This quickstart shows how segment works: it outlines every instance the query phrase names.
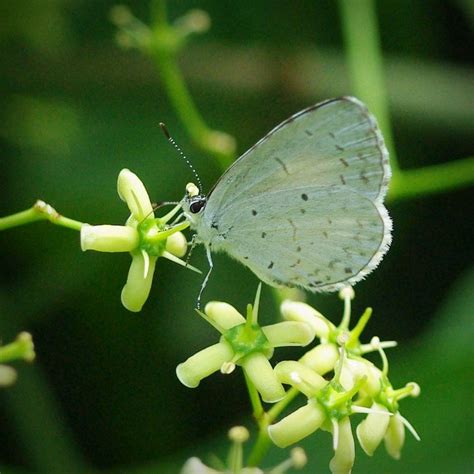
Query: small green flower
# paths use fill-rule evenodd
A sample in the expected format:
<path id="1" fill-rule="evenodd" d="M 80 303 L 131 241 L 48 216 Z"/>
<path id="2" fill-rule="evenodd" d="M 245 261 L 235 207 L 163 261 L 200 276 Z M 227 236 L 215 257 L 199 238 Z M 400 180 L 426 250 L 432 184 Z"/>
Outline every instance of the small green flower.
<path id="1" fill-rule="evenodd" d="M 365 369 L 365 381 L 359 393 L 360 398 L 355 401 L 355 411 L 360 404 L 359 411 L 363 411 L 363 407 L 370 403 L 370 411 L 365 419 L 358 426 L 356 431 L 359 442 L 365 453 L 371 456 L 384 439 L 387 451 L 394 459 L 399 459 L 404 441 L 404 427 L 408 428 L 416 439 L 420 440 L 418 434 L 409 422 L 399 412 L 399 401 L 408 396 L 417 397 L 421 391 L 417 383 L 411 382 L 401 389 L 394 390 L 388 378 L 388 361 L 378 338 L 374 337 L 371 342 L 374 348 L 379 351 L 383 362 L 382 370 L 375 367 L 371 362 L 365 360 L 358 362 L 361 373 Z"/>
<path id="2" fill-rule="evenodd" d="M 333 445 L 335 453 L 330 463 L 331 473 L 344 474 L 350 473 L 355 459 L 354 443 L 349 416 L 353 414 L 352 399 L 359 391 L 366 378 L 361 378 L 347 390 L 341 383 L 341 376 L 346 358 L 344 349 L 340 349 L 342 354 L 339 358 L 333 379 L 329 382 L 314 370 L 301 362 L 291 361 L 283 361 L 276 365 L 275 372 L 282 383 L 291 385 L 307 397 L 307 403 L 278 422 L 269 426 L 268 431 L 269 436 L 276 445 L 283 448 L 301 440 L 319 429 L 330 431 L 333 436 Z"/>
<path id="3" fill-rule="evenodd" d="M 7 386 L 13 384 L 16 380 L 17 375 L 15 369 L 9 366 L 3 364 L 3 363 L 21 359 L 31 363 L 34 360 L 35 356 L 34 346 L 31 334 L 22 331 L 16 338 L 16 340 L 10 343 L 0 347 L 0 386 Z"/>
<path id="4" fill-rule="evenodd" d="M 175 216 L 180 209 L 179 205 L 166 215 L 160 218 L 155 218 L 152 205 L 144 185 L 136 175 L 127 169 L 123 169 L 120 173 L 118 179 L 118 193 L 121 199 L 127 203 L 131 214 L 124 226 L 112 225 L 104 225 L 92 226 L 85 223 L 81 228 L 81 247 L 83 251 L 90 250 L 105 252 L 129 252 L 133 258 L 129 271 L 127 281 L 122 291 L 121 298 L 122 304 L 130 311 L 137 312 L 141 310 L 149 295 L 156 263 L 159 257 L 164 257 L 180 265 L 184 265 L 193 270 L 198 271 L 180 259 L 186 253 L 187 247 L 186 239 L 180 231 L 186 228 L 189 224 L 185 222 L 172 226 L 167 225 L 169 221 Z"/>
<path id="5" fill-rule="evenodd" d="M 257 467 L 244 467 L 243 454 L 243 444 L 249 439 L 249 432 L 244 426 L 235 426 L 229 430 L 228 437 L 232 443 L 227 458 L 226 464 L 216 458 L 213 462 L 216 464 L 215 468 L 207 467 L 198 457 L 193 457 L 187 460 L 180 473 L 183 474 L 264 474 L 263 470 Z M 292 468 L 301 469 L 306 465 L 307 461 L 306 454 L 302 448 L 297 447 L 291 450 L 289 458 L 285 460 L 275 467 L 264 470 L 268 474 L 284 474 Z"/>
<path id="6" fill-rule="evenodd" d="M 232 305 L 221 302 L 213 302 L 206 304 L 205 313 L 198 313 L 222 334 L 219 342 L 195 354 L 177 367 L 176 372 L 179 379 L 184 385 L 192 388 L 197 387 L 202 379 L 219 370 L 223 373 L 227 374 L 232 372 L 236 365 L 240 365 L 249 379 L 266 402 L 276 402 L 286 395 L 282 385 L 278 380 L 269 362 L 275 347 L 290 346 L 295 345 L 304 346 L 310 343 L 314 337 L 314 330 L 306 322 L 288 321 L 262 327 L 257 324 L 260 289 L 259 285 L 254 306 L 248 304 L 246 320 Z"/>

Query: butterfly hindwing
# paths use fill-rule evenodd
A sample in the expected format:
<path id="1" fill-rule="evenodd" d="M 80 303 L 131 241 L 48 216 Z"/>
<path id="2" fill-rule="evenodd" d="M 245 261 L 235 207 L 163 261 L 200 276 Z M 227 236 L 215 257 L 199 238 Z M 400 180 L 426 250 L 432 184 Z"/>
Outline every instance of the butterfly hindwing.
<path id="1" fill-rule="evenodd" d="M 218 221 L 222 239 L 219 247 L 246 265 L 262 280 L 274 286 L 300 286 L 313 291 L 332 291 L 346 284 L 358 281 L 379 262 L 390 241 L 390 222 L 387 215 L 380 212 L 371 200 L 353 191 L 343 188 L 307 186 L 295 188 L 290 192 L 278 190 L 243 200 L 240 206 L 229 207 Z"/>

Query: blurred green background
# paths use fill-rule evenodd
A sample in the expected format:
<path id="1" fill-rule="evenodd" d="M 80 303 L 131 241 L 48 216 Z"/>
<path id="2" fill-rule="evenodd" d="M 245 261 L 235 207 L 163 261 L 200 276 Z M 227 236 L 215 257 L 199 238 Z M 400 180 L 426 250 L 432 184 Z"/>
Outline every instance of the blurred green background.
<path id="1" fill-rule="evenodd" d="M 211 452 L 224 456 L 227 448 L 225 433 L 234 424 L 252 425 L 247 394 L 239 371 L 228 377 L 213 375 L 192 391 L 182 386 L 175 377 L 175 365 L 216 340 L 216 333 L 193 312 L 201 277 L 160 258 L 150 299 L 140 314 L 128 313 L 119 302 L 131 258 L 126 254 L 81 253 L 78 233 L 44 223 L 1 232 L 0 336 L 7 343 L 22 329 L 32 332 L 38 357 L 33 365 L 16 364 L 20 376 L 15 386 L 0 393 L 0 472 L 88 472 L 175 473 L 191 454 L 206 460 Z M 0 1 L 1 124 L 0 217 L 29 207 L 40 197 L 66 216 L 93 224 L 121 224 L 128 216 L 126 207 L 116 196 L 116 177 L 125 166 L 140 176 L 154 200 L 179 200 L 193 174 L 167 143 L 157 125 L 162 120 L 196 167 L 207 190 L 221 174 L 216 162 L 195 147 L 171 107 L 153 61 L 136 51 L 122 51 L 114 42 L 115 28 L 107 18 L 114 1 L 60 0 Z M 398 340 L 401 346 L 390 351 L 392 381 L 396 387 L 413 380 L 421 384 L 421 397 L 403 402 L 400 409 L 422 435 L 420 444 L 408 435 L 401 461 L 390 460 L 381 446 L 371 460 L 358 447 L 354 473 L 465 473 L 473 471 L 473 349 L 472 188 L 387 204 L 394 221 L 394 243 L 378 270 L 356 286 L 355 316 L 370 304 L 376 312 L 365 335 Z M 354 93 L 348 73 L 338 8 L 335 1 L 293 2 L 251 1 L 225 2 L 209 1 L 168 2 L 171 20 L 195 7 L 208 11 L 213 23 L 209 32 L 193 39 L 180 56 L 180 64 L 193 96 L 208 125 L 236 136 L 240 154 L 280 121 L 304 107 L 329 97 Z M 474 134 L 473 2 L 469 0 L 434 1 L 382 0 L 377 7 L 395 144 L 402 169 L 448 162 L 472 155 Z M 203 299 L 227 300 L 241 310 L 253 299 L 258 279 L 249 271 L 225 256 L 215 257 L 215 269 Z M 303 443 L 311 462 L 304 472 L 326 472 L 331 453 L 330 435 L 318 432 Z M 343 308 L 336 295 L 311 295 L 308 300 L 336 323 Z M 276 321 L 277 313 L 269 288 L 263 288 L 262 322 Z M 138 18 L 148 21 L 148 1 L 127 2 Z M 263 465 L 270 466 L 288 455 L 275 447 Z M 195 266 L 207 269 L 203 250 L 197 247 L 192 259 Z M 301 351 L 280 351 L 275 358 L 298 357 Z"/>

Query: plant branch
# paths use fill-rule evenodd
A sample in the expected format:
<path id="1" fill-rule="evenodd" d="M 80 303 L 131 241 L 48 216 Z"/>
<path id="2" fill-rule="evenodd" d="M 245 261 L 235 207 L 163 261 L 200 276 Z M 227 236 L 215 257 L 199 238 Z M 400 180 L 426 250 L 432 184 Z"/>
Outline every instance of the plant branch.
<path id="1" fill-rule="evenodd" d="M 348 63 L 355 95 L 365 102 L 376 117 L 383 134 L 389 152 L 392 169 L 396 172 L 398 168 L 391 128 L 387 93 L 385 85 L 382 55 L 374 0 L 360 0 L 356 2 L 352 0 L 339 0 L 340 9 Z"/>
<path id="2" fill-rule="evenodd" d="M 474 185 L 474 157 L 468 157 L 460 160 L 408 170 L 401 170 L 393 175 L 389 189 L 388 199 L 392 201 L 414 198 Z"/>
<path id="3" fill-rule="evenodd" d="M 236 144 L 234 138 L 222 132 L 210 129 L 205 122 L 193 100 L 177 62 L 177 55 L 186 38 L 185 34 L 176 27 L 172 26 L 168 23 L 166 12 L 166 2 L 162 0 L 155 0 L 152 4 L 152 41 L 149 49 L 149 53 L 158 69 L 163 86 L 170 101 L 177 115 L 193 140 L 201 149 L 213 155 L 217 160 L 221 169 L 225 170 L 235 159 Z"/>
<path id="4" fill-rule="evenodd" d="M 38 200 L 31 208 L 2 218 L 0 218 L 0 230 L 4 230 L 15 227 L 43 220 L 48 220 L 53 224 L 79 231 L 84 223 L 60 215 L 53 207 L 43 201 Z"/>

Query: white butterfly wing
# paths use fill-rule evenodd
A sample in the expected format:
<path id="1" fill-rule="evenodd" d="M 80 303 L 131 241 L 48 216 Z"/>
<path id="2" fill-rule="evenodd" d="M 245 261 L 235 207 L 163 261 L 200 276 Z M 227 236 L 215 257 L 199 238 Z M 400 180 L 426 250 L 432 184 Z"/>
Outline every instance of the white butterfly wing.
<path id="1" fill-rule="evenodd" d="M 224 219 L 217 224 L 220 238 L 214 242 L 220 248 L 249 267 L 259 278 L 273 286 L 300 286 L 312 291 L 333 291 L 345 285 L 354 283 L 362 278 L 378 264 L 390 241 L 390 221 L 386 213 L 380 211 L 370 199 L 349 189 L 325 187 L 313 185 L 284 190 L 275 190 L 265 194 L 251 197 L 239 202 L 239 206 L 228 206 Z"/>
<path id="2" fill-rule="evenodd" d="M 313 290 L 332 290 L 360 279 L 379 263 L 390 242 L 391 222 L 382 203 L 390 176 L 387 151 L 375 120 L 363 104 L 354 98 L 345 97 L 327 101 L 300 112 L 279 125 L 236 161 L 219 180 L 209 197 L 202 217 L 201 228 L 216 230 L 209 244 L 216 250 L 224 250 L 250 268 L 261 278 L 270 284 L 297 285 Z"/>
<path id="3" fill-rule="evenodd" d="M 381 202 L 386 192 L 390 173 L 387 151 L 374 117 L 370 114 L 364 104 L 352 97 L 342 97 L 321 103 L 297 113 L 276 127 L 238 159 L 222 176 L 210 194 L 207 207 L 207 212 L 213 212 L 223 208 L 239 200 L 241 195 L 258 194 L 272 189 L 289 188 L 295 184 L 313 184 L 350 187 L 374 201 Z"/>

